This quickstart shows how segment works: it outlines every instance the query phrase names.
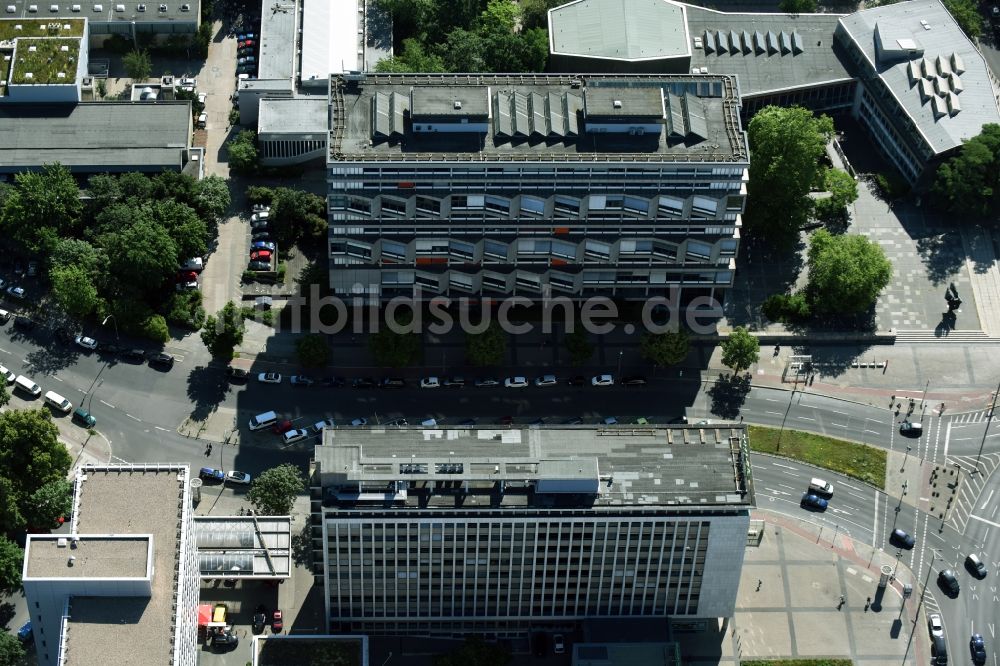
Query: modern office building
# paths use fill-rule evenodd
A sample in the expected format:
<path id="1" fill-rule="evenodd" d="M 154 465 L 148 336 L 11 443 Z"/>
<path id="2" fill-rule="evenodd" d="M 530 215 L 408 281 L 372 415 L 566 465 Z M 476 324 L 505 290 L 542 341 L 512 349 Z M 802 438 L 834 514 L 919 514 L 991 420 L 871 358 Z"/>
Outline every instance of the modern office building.
<path id="1" fill-rule="evenodd" d="M 953 153 L 967 140 L 979 134 L 984 123 L 1000 123 L 997 85 L 982 54 L 966 36 L 940 0 L 912 0 L 893 5 L 860 11 L 841 19 L 836 33 L 837 43 L 844 48 L 857 72 L 861 87 L 851 111 L 870 133 L 883 154 L 912 183 L 924 182 L 939 162 Z"/>
<path id="2" fill-rule="evenodd" d="M 96 664 L 128 664 L 194 666 L 198 660 L 196 609 L 199 595 L 199 569 L 187 465 L 172 464 L 81 466 L 76 478 L 71 527 L 69 534 L 28 534 L 23 567 L 23 585 L 32 624 L 38 660 L 42 666 L 92 666 Z"/>
<path id="3" fill-rule="evenodd" d="M 682 622 L 687 629 L 733 613 L 754 497 L 744 428 L 735 424 L 712 427 L 584 426 L 489 428 L 375 428 L 327 429 L 315 451 L 313 502 L 315 562 L 324 579 L 329 631 L 413 634 L 519 634 L 530 628 L 568 628 L 585 619 L 640 618 Z"/>
<path id="4" fill-rule="evenodd" d="M 335 294 L 360 296 L 373 302 L 419 291 L 426 298 L 438 294 L 496 299 L 512 294 L 538 300 L 548 293 L 579 299 L 597 295 L 636 300 L 678 290 L 682 301 L 698 296 L 721 297 L 732 283 L 744 206 L 749 152 L 739 116 L 739 93 L 733 77 L 716 75 L 432 75 L 370 74 L 330 77 L 329 192 L 331 285 Z"/>
<path id="5" fill-rule="evenodd" d="M 86 18 L 89 23 L 89 36 L 92 46 L 99 49 L 110 35 L 120 35 L 134 42 L 139 34 L 151 35 L 154 39 L 161 40 L 177 35 L 193 35 L 200 25 L 201 9 L 200 0 L 160 0 L 149 2 L 110 0 L 51 0 L 45 3 L 34 0 L 3 0 L 0 4 L 3 8 L 2 18 L 45 21 Z"/>
<path id="6" fill-rule="evenodd" d="M 670 0 L 575 0 L 549 11 L 550 70 L 573 72 L 685 72 L 734 76 L 738 84 L 744 120 L 765 105 L 798 105 L 824 112 L 850 112 L 870 133 L 879 149 L 911 184 L 919 184 L 967 139 L 978 134 L 984 124 L 1000 122 L 997 84 L 977 46 L 970 41 L 940 0 L 912 0 L 847 14 L 785 14 L 721 12 Z"/>

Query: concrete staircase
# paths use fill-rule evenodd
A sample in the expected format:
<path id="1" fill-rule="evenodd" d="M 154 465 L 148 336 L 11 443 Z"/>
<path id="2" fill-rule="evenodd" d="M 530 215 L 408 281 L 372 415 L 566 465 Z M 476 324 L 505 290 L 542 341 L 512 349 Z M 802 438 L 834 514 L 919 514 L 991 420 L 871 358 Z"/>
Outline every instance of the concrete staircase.
<path id="1" fill-rule="evenodd" d="M 950 331 L 945 335 L 938 335 L 937 331 L 919 330 L 904 331 L 900 330 L 896 332 L 896 344 L 914 344 L 933 343 L 937 344 L 950 342 L 964 344 L 974 343 L 979 344 L 1000 344 L 1000 338 L 992 338 L 983 331 L 977 330 L 956 330 Z"/>

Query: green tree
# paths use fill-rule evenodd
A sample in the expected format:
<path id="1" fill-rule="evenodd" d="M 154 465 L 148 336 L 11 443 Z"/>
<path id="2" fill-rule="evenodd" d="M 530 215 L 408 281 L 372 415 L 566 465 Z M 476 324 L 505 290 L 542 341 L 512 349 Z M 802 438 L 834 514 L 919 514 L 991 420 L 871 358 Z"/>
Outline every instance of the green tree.
<path id="1" fill-rule="evenodd" d="M 296 497 L 305 489 L 305 479 L 297 466 L 286 463 L 264 471 L 253 480 L 247 495 L 257 514 L 268 516 L 281 516 L 290 514 Z"/>
<path id="2" fill-rule="evenodd" d="M 974 0 L 943 0 L 943 3 L 952 15 L 960 27 L 972 41 L 976 41 L 982 34 L 984 21 L 982 16 L 979 12 L 978 5 Z"/>
<path id="3" fill-rule="evenodd" d="M 402 51 L 389 58 L 379 60 L 376 64 L 375 72 L 400 73 L 431 73 L 447 71 L 441 57 L 433 53 L 429 53 L 421 42 L 413 37 L 402 41 L 403 47 Z"/>
<path id="4" fill-rule="evenodd" d="M 103 238 L 110 260 L 110 271 L 121 285 L 145 291 L 158 290 L 166 278 L 174 273 L 179 263 L 177 246 L 166 230 L 160 225 L 146 217 L 142 217 L 119 233 L 106 234 Z"/>
<path id="5" fill-rule="evenodd" d="M 166 230 L 176 247 L 178 260 L 185 260 L 192 257 L 202 257 L 207 251 L 209 234 L 206 223 L 191 207 L 186 204 L 170 200 L 165 200 L 153 203 L 151 216 Z"/>
<path id="6" fill-rule="evenodd" d="M 507 336 L 497 321 L 492 321 L 486 330 L 481 333 L 466 333 L 466 357 L 469 363 L 478 366 L 493 366 L 503 364 L 506 358 Z"/>
<path id="7" fill-rule="evenodd" d="M 144 81 L 150 78 L 152 68 L 152 64 L 148 52 L 141 50 L 134 50 L 124 55 L 122 62 L 128 77 L 136 81 Z"/>
<path id="8" fill-rule="evenodd" d="M 760 349 L 759 340 L 748 332 L 745 328 L 740 326 L 733 329 L 729 336 L 722 343 L 722 362 L 737 374 L 746 371 L 754 364 L 758 362 Z"/>
<path id="9" fill-rule="evenodd" d="M 99 211 L 119 201 L 122 197 L 123 193 L 116 176 L 109 174 L 96 174 L 89 177 L 87 184 L 87 190 L 93 210 Z"/>
<path id="10" fill-rule="evenodd" d="M 243 130 L 227 143 L 229 167 L 239 173 L 249 174 L 257 169 L 258 153 L 256 143 L 256 133 L 251 130 Z"/>
<path id="11" fill-rule="evenodd" d="M 573 331 L 565 335 L 563 339 L 563 343 L 570 356 L 571 364 L 578 366 L 583 365 L 590 361 L 593 355 L 594 348 L 592 344 L 588 333 L 579 322 L 575 323 Z"/>
<path id="12" fill-rule="evenodd" d="M 8 388 L 4 385 L 5 386 L 0 386 L 0 407 L 3 407 L 9 404 L 11 398 L 11 394 Z"/>
<path id="13" fill-rule="evenodd" d="M 793 294 L 773 294 L 766 299 L 761 308 L 762 313 L 770 320 L 793 324 L 805 322 L 811 315 L 811 309 L 807 298 L 802 292 Z"/>
<path id="14" fill-rule="evenodd" d="M 57 163 L 47 165 L 39 172 L 26 171 L 15 174 L 14 185 L 8 192 L 0 212 L 0 227 L 8 235 L 30 251 L 51 250 L 58 238 L 72 236 L 77 232 L 83 208 L 77 183 L 67 168 Z"/>
<path id="15" fill-rule="evenodd" d="M 20 591 L 21 587 L 21 572 L 23 567 L 24 551 L 14 542 L 4 536 L 0 536 L 0 595 L 10 596 Z"/>
<path id="16" fill-rule="evenodd" d="M 300 364 L 304 367 L 313 368 L 323 368 L 329 363 L 331 354 L 328 340 L 321 334 L 307 334 L 297 340 L 296 346 Z"/>
<path id="17" fill-rule="evenodd" d="M 807 220 L 812 210 L 812 204 L 808 194 L 815 183 L 819 182 L 820 160 L 825 151 L 825 146 L 833 132 L 832 120 L 826 116 L 815 117 L 811 111 L 800 107 L 783 107 L 769 106 L 757 112 L 749 123 L 748 134 L 752 157 L 749 172 L 748 193 L 749 197 L 746 220 L 748 232 L 758 238 L 766 238 L 770 246 L 778 251 L 786 251 L 796 244 L 800 228 Z"/>
<path id="18" fill-rule="evenodd" d="M 4 631 L 0 631 L 0 666 L 13 666 L 23 663 L 27 654 L 25 649 L 14 634 Z"/>
<path id="19" fill-rule="evenodd" d="M 846 218 L 847 213 L 846 207 L 857 199 L 858 195 L 857 184 L 853 177 L 844 170 L 829 167 L 823 174 L 823 185 L 826 191 L 830 193 L 829 197 L 816 200 L 814 205 L 816 218 L 826 221 Z"/>
<path id="20" fill-rule="evenodd" d="M 956 154 L 938 167 L 931 191 L 936 205 L 949 212 L 972 216 L 983 216 L 1000 212 L 1000 124 L 985 124 L 978 135 L 966 141 Z"/>
<path id="21" fill-rule="evenodd" d="M 478 666 L 505 666 L 511 662 L 512 656 L 508 649 L 496 643 L 488 643 L 477 636 L 466 640 L 462 646 L 446 654 L 434 656 L 433 666 L 466 666 L 474 664 Z"/>
<path id="22" fill-rule="evenodd" d="M 271 205 L 272 235 L 280 247 L 288 248 L 302 240 L 312 242 L 326 239 L 328 231 L 325 199 L 309 192 L 283 187 L 274 189 Z"/>
<path id="23" fill-rule="evenodd" d="M 442 47 L 442 56 L 445 69 L 451 72 L 480 72 L 485 71 L 486 67 L 483 55 L 484 45 L 479 35 L 475 32 L 456 27 L 448 36 Z"/>
<path id="24" fill-rule="evenodd" d="M 686 331 L 680 330 L 661 333 L 644 333 L 640 340 L 640 350 L 642 357 L 660 367 L 675 365 L 683 361 L 688 355 L 690 348 L 690 340 Z"/>
<path id="25" fill-rule="evenodd" d="M 814 13 L 818 10 L 816 0 L 780 0 L 779 5 L 779 9 L 783 12 L 791 14 Z"/>
<path id="26" fill-rule="evenodd" d="M 50 268 L 63 267 L 77 267 L 82 269 L 92 278 L 107 271 L 108 259 L 106 253 L 101 249 L 95 247 L 87 241 L 74 238 L 63 238 L 55 246 L 50 256 Z"/>
<path id="27" fill-rule="evenodd" d="M 216 315 L 207 317 L 201 334 L 203 342 L 214 357 L 226 360 L 232 359 L 235 348 L 242 343 L 245 331 L 244 322 L 242 312 L 231 300 Z"/>
<path id="28" fill-rule="evenodd" d="M 369 335 L 369 349 L 376 363 L 381 366 L 392 367 L 401 367 L 413 364 L 419 360 L 421 349 L 421 336 L 415 332 L 396 332 L 387 324 L 376 332 Z M 412 316 L 407 314 L 396 315 L 396 330 L 407 330 L 412 321 Z"/>
<path id="29" fill-rule="evenodd" d="M 56 528 L 59 518 L 68 516 L 72 510 L 73 487 L 71 483 L 64 479 L 58 479 L 49 482 L 42 486 L 33 493 L 30 501 L 35 510 L 35 524 L 40 527 Z"/>
<path id="30" fill-rule="evenodd" d="M 58 431 L 47 410 L 37 409 L 19 409 L 0 413 L 0 477 L 6 480 L 0 484 L 0 504 L 6 508 L 0 513 L 0 531 L 11 532 L 22 529 L 26 526 L 43 526 L 39 521 L 45 518 L 31 502 L 35 492 L 50 482 L 65 479 L 73 461 L 66 449 L 57 439 Z"/>
<path id="31" fill-rule="evenodd" d="M 169 328 L 164 317 L 158 314 L 153 314 L 142 321 L 138 331 L 139 335 L 154 342 L 163 343 L 167 342 L 170 338 Z"/>
<path id="32" fill-rule="evenodd" d="M 892 266 L 879 245 L 860 235 L 834 236 L 822 228 L 812 236 L 808 253 L 808 280 L 807 291 L 812 309 L 817 312 L 851 314 L 864 312 L 872 306 L 880 293 L 890 282 L 892 275 Z"/>
<path id="33" fill-rule="evenodd" d="M 212 174 L 197 182 L 195 186 L 195 199 L 199 216 L 206 221 L 215 221 L 225 218 L 232 202 L 228 182 L 216 174 Z"/>
<path id="34" fill-rule="evenodd" d="M 88 271 L 83 267 L 71 265 L 59 265 L 52 268 L 49 275 L 52 286 L 53 295 L 61 307 L 70 315 L 76 318 L 81 319 L 92 313 L 99 303 L 98 292 Z"/>

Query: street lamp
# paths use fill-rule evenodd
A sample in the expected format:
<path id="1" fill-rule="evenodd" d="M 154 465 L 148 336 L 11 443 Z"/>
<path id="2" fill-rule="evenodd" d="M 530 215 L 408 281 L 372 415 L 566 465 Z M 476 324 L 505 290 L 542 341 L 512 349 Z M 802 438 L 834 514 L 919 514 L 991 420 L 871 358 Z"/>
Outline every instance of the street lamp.
<path id="1" fill-rule="evenodd" d="M 116 338 L 116 342 L 120 342 L 119 333 L 118 334 L 117 324 L 116 320 L 113 314 L 106 316 L 102 322 L 102 326 L 106 325 L 109 320 L 111 320 L 113 324 L 115 332 Z"/>
<path id="2" fill-rule="evenodd" d="M 618 364 L 617 375 L 620 380 L 621 373 L 622 361 L 624 350 L 620 350 L 619 353 L 618 360 Z"/>
<path id="3" fill-rule="evenodd" d="M 932 556 L 921 592 L 921 593 L 915 613 L 914 620 L 903 659 L 903 665 L 906 665 L 909 651 L 915 631 L 917 621 L 924 598 L 935 559 L 940 557 L 940 550 L 931 547 Z M 901 603 L 901 609 L 900 618 L 905 606 L 905 598 Z"/>
<path id="4" fill-rule="evenodd" d="M 986 421 L 976 461 L 976 468 L 970 473 L 978 473 L 982 453 L 990 423 L 992 422 L 997 400 L 997 396 L 1000 391 L 1000 384 L 998 384 L 997 390 L 993 395 L 992 402 Z"/>

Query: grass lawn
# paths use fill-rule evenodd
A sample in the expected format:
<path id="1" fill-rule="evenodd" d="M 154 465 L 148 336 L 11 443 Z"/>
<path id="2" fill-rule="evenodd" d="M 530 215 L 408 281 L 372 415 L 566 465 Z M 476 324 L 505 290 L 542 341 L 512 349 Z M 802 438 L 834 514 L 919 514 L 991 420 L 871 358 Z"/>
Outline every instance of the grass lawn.
<path id="1" fill-rule="evenodd" d="M 852 666 L 852 661 L 848 659 L 787 659 L 785 660 L 771 660 L 741 661 L 741 666 Z"/>
<path id="2" fill-rule="evenodd" d="M 885 479 L 887 454 L 885 450 L 861 444 L 786 428 L 782 431 L 776 428 L 750 425 L 749 430 L 749 444 L 752 451 L 777 454 L 819 466 L 867 482 L 883 490 Z M 751 662 L 793 664 L 799 662 Z"/>

